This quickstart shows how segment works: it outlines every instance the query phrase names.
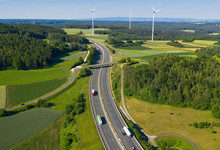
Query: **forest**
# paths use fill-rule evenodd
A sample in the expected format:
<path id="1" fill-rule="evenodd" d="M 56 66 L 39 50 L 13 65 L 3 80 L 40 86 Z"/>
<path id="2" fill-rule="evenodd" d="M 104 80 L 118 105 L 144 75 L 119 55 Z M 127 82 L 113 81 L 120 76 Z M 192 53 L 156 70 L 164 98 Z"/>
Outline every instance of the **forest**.
<path id="1" fill-rule="evenodd" d="M 214 116 L 215 117 L 220 118 L 220 67 L 219 63 L 220 53 L 220 47 L 208 47 L 196 51 L 198 58 L 186 57 L 181 57 L 174 54 L 163 55 L 159 57 L 154 58 L 149 64 L 150 65 L 145 64 L 136 66 L 136 67 L 127 65 L 124 70 L 124 93 L 128 96 L 132 96 L 149 102 L 156 103 L 174 105 L 172 106 L 188 107 L 196 109 L 207 110 L 211 110 Z"/>
<path id="2" fill-rule="evenodd" d="M 67 52 L 78 50 L 87 50 L 87 44 L 89 42 L 87 38 L 76 35 L 71 35 L 73 36 L 68 35 L 62 30 L 57 28 L 45 26 L 35 25 L 30 25 L 18 24 L 12 25 L 0 24 L 0 70 L 13 69 L 19 70 L 21 69 L 25 70 L 29 69 L 33 69 L 45 67 L 52 63 L 54 57 Z"/>

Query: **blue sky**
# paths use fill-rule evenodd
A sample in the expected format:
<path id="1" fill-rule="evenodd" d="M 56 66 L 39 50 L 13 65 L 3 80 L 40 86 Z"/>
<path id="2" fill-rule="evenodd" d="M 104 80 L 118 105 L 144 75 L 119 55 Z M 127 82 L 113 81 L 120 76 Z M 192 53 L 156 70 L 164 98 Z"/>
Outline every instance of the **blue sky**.
<path id="1" fill-rule="evenodd" d="M 209 19 L 220 19 L 220 0 L 180 0 L 182 1 L 174 0 L 0 0 L 0 19 L 13 19 L 17 18 L 32 19 L 72 19 L 91 18 L 90 8 L 96 7 L 96 18 L 107 17 L 127 17 L 129 10 L 133 9 L 134 17 L 145 17 L 147 18 L 152 16 L 150 5 L 151 3 L 156 9 L 161 7 L 161 11 L 156 16 L 161 18 L 165 17 L 172 18 L 186 18 Z"/>

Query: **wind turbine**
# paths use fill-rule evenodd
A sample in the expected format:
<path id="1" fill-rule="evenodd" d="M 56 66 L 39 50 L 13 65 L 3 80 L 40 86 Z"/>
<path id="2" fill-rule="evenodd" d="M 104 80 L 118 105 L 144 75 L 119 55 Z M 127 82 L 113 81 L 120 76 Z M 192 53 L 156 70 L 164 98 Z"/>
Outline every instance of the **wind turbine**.
<path id="1" fill-rule="evenodd" d="M 133 11 L 129 11 L 129 31 L 131 28 L 131 24 Z"/>
<path id="2" fill-rule="evenodd" d="M 92 16 L 92 33 L 94 36 L 94 22 L 95 14 L 95 10 L 96 8 L 92 9 L 91 8 Z"/>
<path id="3" fill-rule="evenodd" d="M 160 11 L 160 9 L 157 10 L 156 11 L 152 5 L 151 6 L 153 14 L 153 18 L 152 27 L 152 43 L 154 40 L 154 21 L 156 13 Z"/>

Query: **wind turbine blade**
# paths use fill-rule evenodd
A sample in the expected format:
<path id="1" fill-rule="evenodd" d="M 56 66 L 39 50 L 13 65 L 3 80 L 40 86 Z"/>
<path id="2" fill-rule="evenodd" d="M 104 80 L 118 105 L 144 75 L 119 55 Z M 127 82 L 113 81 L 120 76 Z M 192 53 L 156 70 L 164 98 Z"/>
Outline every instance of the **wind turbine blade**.
<path id="1" fill-rule="evenodd" d="M 150 5 L 153 11 L 155 11 L 154 7 L 151 5 Z"/>
<path id="2" fill-rule="evenodd" d="M 159 9 L 154 12 L 158 12 L 162 9 Z"/>

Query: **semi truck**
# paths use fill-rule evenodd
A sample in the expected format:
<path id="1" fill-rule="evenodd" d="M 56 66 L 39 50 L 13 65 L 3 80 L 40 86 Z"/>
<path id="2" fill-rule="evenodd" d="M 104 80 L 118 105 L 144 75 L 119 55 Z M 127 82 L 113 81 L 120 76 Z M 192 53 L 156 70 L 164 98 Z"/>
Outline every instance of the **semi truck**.
<path id="1" fill-rule="evenodd" d="M 95 96 L 95 91 L 96 90 L 92 89 L 92 96 Z"/>
<path id="2" fill-rule="evenodd" d="M 123 128 L 123 129 L 128 137 L 131 137 L 131 134 L 129 130 L 125 125 Z"/>
<path id="3" fill-rule="evenodd" d="M 102 125 L 102 120 L 99 114 L 97 117 L 97 118 L 99 125 Z"/>

